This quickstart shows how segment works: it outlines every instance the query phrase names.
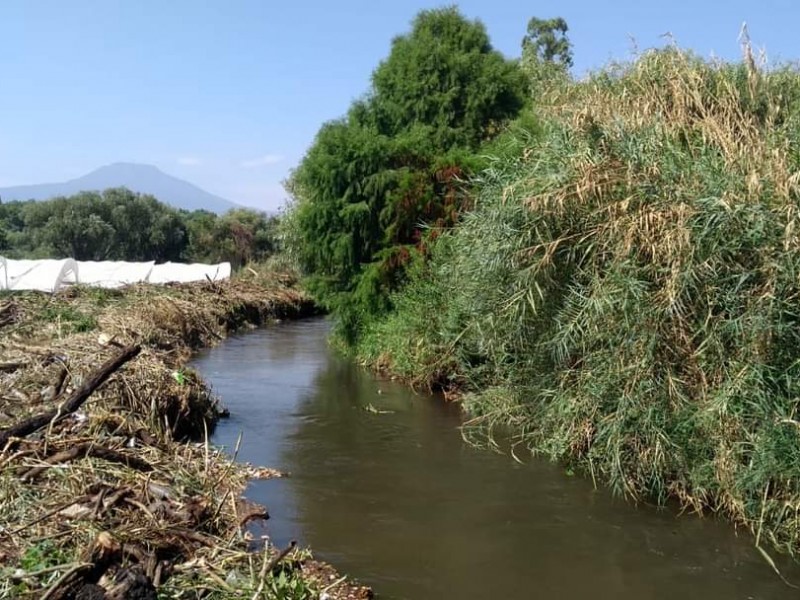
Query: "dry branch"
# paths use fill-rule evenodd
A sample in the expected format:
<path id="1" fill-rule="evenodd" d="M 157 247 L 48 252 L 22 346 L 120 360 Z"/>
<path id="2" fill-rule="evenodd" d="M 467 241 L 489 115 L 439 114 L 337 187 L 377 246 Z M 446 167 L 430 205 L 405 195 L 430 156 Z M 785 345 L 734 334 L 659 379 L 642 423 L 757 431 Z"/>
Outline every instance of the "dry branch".
<path id="1" fill-rule="evenodd" d="M 34 467 L 23 474 L 21 480 L 27 482 L 31 482 L 53 465 L 70 461 L 76 459 L 90 456 L 104 459 L 112 462 L 116 462 L 137 470 L 146 472 L 154 470 L 152 466 L 147 462 L 135 456 L 99 446 L 89 442 L 85 442 L 69 449 L 52 455 L 45 460 L 46 465 Z"/>
<path id="2" fill-rule="evenodd" d="M 76 389 L 66 401 L 56 409 L 36 415 L 12 426 L 0 432 L 0 448 L 4 448 L 12 437 L 24 437 L 51 423 L 60 419 L 78 410 L 97 388 L 101 385 L 118 369 L 124 364 L 139 354 L 142 346 L 134 345 L 126 348 L 123 352 L 104 363 L 80 388 Z"/>

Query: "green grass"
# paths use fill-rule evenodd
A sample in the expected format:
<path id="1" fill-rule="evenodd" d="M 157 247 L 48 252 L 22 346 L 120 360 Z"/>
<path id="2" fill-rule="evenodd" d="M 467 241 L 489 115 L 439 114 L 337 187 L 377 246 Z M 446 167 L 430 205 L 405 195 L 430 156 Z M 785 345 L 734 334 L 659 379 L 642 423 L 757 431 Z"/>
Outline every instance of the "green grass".
<path id="1" fill-rule="evenodd" d="M 484 436 L 497 426 L 509 427 L 532 451 L 582 469 L 631 498 L 677 498 L 691 509 L 724 513 L 787 552 L 800 550 L 800 174 L 800 75 L 793 67 L 758 68 L 747 48 L 741 64 L 710 63 L 673 49 L 646 54 L 632 64 L 614 65 L 582 82 L 563 81 L 538 91 L 536 127 L 518 128 L 499 142 L 498 158 L 480 180 L 476 208 L 453 232 L 441 236 L 430 262 L 416 270 L 407 289 L 393 299 L 398 311 L 370 328 L 358 351 L 365 360 L 422 386 L 457 387 L 466 393 L 464 405 L 476 418 L 471 422 Z"/>
<path id="2" fill-rule="evenodd" d="M 44 321 L 56 324 L 59 327 L 62 334 L 90 332 L 97 328 L 97 321 L 95 316 L 68 305 L 56 305 L 54 304 L 46 307 L 42 312 L 41 317 Z"/>

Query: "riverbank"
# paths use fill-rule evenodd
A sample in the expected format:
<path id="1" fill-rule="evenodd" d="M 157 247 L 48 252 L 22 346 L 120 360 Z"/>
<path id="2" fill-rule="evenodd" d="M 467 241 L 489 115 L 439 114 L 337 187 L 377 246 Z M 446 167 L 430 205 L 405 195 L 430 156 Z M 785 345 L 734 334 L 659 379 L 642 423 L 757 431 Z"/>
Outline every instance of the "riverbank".
<path id="1" fill-rule="evenodd" d="M 578 82 L 568 77 L 533 80 L 535 122 L 515 122 L 497 144 L 496 159 L 475 183 L 475 207 L 455 228 L 441 234 L 424 264 L 411 273 L 407 287 L 392 299 L 393 313 L 367 324 L 356 351 L 364 362 L 419 386 L 460 390 L 475 433 L 490 437 L 495 426 L 513 430 L 517 453 L 523 448 L 569 466 L 634 501 L 678 500 L 687 511 L 724 516 L 749 531 L 765 556 L 774 547 L 794 556 L 800 551 L 800 330 L 798 326 L 800 247 L 798 209 L 800 160 L 800 74 L 794 66 L 759 65 L 747 44 L 741 63 L 706 61 L 674 47 L 645 53 L 629 63 L 613 65 Z"/>
<path id="2" fill-rule="evenodd" d="M 267 510 L 239 498 L 248 480 L 280 475 L 273 471 L 235 463 L 223 451 L 209 447 L 206 438 L 224 412 L 202 379 L 184 365 L 194 350 L 217 343 L 233 330 L 315 313 L 315 307 L 287 275 L 247 273 L 245 277 L 225 282 L 162 287 L 136 286 L 120 291 L 74 288 L 53 296 L 31 293 L 0 296 L 0 565 L 0 597 L 39 598 L 142 598 L 257 597 L 314 598 L 324 592 L 330 598 L 368 598 L 369 590 L 346 583 L 333 569 L 312 559 L 308 550 L 265 547 L 249 552 L 260 540 L 250 540 L 244 526 L 252 520 L 267 518 Z"/>

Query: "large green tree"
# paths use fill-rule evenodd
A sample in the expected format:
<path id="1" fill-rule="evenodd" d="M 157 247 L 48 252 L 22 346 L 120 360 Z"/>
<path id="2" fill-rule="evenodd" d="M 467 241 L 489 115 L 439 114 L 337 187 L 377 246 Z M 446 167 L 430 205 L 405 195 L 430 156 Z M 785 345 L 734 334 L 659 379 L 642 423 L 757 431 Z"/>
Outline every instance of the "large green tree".
<path id="1" fill-rule="evenodd" d="M 380 64 L 373 74 L 372 102 L 379 130 L 386 135 L 398 135 L 419 126 L 436 151 L 453 147 L 476 147 L 495 132 L 497 124 L 515 116 L 522 105 L 522 77 L 516 65 L 494 50 L 482 22 L 466 20 L 455 7 L 421 12 L 414 20 L 411 33 L 394 39 L 389 57 Z"/>
<path id="2" fill-rule="evenodd" d="M 522 70 L 526 75 L 532 96 L 537 97 L 542 93 L 551 92 L 560 87 L 554 84 L 559 82 L 563 85 L 568 85 L 570 80 L 569 71 L 573 64 L 572 45 L 567 35 L 568 25 L 563 18 L 540 19 L 535 17 L 529 20 L 527 32 L 522 41 Z"/>
<path id="3" fill-rule="evenodd" d="M 337 313 L 341 333 L 352 342 L 365 320 L 388 309 L 388 295 L 402 283 L 406 266 L 424 245 L 427 227 L 439 228 L 453 225 L 465 203 L 463 183 L 477 166 L 476 150 L 499 131 L 501 124 L 516 115 L 524 103 L 524 79 L 517 66 L 493 49 L 482 23 L 465 19 L 454 7 L 421 12 L 413 21 L 411 32 L 393 39 L 391 53 L 373 73 L 371 90 L 364 99 L 355 102 L 345 117 L 322 126 L 313 145 L 287 185 L 295 200 L 288 222 L 288 237 L 303 269 L 309 274 L 308 284 L 317 297 Z"/>

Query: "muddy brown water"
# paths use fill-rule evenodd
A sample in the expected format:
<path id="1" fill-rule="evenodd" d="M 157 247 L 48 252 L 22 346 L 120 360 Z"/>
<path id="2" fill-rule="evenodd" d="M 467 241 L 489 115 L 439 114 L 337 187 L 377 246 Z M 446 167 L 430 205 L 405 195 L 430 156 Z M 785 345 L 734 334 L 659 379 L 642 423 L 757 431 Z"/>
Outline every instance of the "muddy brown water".
<path id="1" fill-rule="evenodd" d="M 400 384 L 379 379 L 332 353 L 327 344 L 328 323 L 321 318 L 283 324 L 237 336 L 198 356 L 194 364 L 221 396 L 233 415 L 218 426 L 212 441 L 232 449 L 242 431 L 241 459 L 291 472 L 291 478 L 251 483 L 247 496 L 270 507 L 266 532 L 277 546 L 295 538 L 344 572 L 374 587 L 380 598 L 413 599 L 460 599 L 529 598 L 644 600 L 682 598 L 711 600 L 799 598 L 800 592 L 783 584 L 754 547 L 752 537 L 714 519 L 678 515 L 674 510 L 632 505 L 544 460 L 530 460 L 523 466 L 508 456 L 464 445 L 459 430 L 461 416 L 455 406 L 415 394 Z M 800 566 L 774 555 L 784 577 L 800 584 Z"/>

